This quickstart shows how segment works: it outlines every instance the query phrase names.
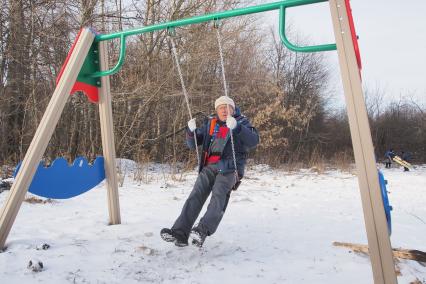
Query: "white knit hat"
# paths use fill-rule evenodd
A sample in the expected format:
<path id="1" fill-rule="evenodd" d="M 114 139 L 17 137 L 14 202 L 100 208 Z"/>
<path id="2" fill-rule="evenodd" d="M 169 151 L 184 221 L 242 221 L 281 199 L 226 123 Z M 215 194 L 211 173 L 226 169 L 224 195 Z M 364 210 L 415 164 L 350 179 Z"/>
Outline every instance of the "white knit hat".
<path id="1" fill-rule="evenodd" d="M 225 96 L 222 96 L 217 99 L 216 98 L 215 105 L 215 109 L 216 109 L 221 105 L 229 105 L 233 107 L 234 110 L 235 108 L 235 104 L 233 100 L 229 97 Z"/>

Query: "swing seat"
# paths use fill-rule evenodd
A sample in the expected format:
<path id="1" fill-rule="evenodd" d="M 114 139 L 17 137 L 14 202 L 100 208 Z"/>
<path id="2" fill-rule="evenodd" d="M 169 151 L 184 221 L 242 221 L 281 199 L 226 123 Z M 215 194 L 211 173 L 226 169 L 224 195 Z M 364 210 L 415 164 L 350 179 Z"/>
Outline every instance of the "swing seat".
<path id="1" fill-rule="evenodd" d="M 80 157 L 76 158 L 72 165 L 70 166 L 65 158 L 60 157 L 54 160 L 50 166 L 46 167 L 43 161 L 41 161 L 30 185 L 28 191 L 36 195 L 47 198 L 58 199 L 66 199 L 74 197 L 84 193 L 93 188 L 105 179 L 104 158 L 102 157 L 97 157 L 92 165 L 89 164 L 86 158 Z M 14 171 L 14 178 L 18 174 L 21 164 L 20 162 Z"/>
<path id="2" fill-rule="evenodd" d="M 380 171 L 378 171 L 379 178 L 379 182 L 382 196 L 385 213 L 387 222 L 388 229 L 388 233 L 390 236 L 392 232 L 391 217 L 391 210 L 393 210 L 393 209 L 389 202 L 386 186 L 387 182 L 384 178 L 384 176 L 382 172 Z"/>

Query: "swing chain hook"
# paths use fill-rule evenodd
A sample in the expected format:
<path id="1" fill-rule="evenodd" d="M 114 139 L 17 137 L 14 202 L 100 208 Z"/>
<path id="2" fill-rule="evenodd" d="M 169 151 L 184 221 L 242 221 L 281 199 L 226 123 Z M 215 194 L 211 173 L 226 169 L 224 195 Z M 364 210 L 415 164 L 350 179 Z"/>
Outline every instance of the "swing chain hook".
<path id="1" fill-rule="evenodd" d="M 221 25 L 219 18 L 218 20 L 217 18 L 213 20 L 213 26 L 215 29 L 219 29 L 220 27 L 220 23 Z"/>
<path id="2" fill-rule="evenodd" d="M 176 35 L 176 31 L 175 27 L 167 27 L 166 30 L 169 37 L 175 37 Z"/>

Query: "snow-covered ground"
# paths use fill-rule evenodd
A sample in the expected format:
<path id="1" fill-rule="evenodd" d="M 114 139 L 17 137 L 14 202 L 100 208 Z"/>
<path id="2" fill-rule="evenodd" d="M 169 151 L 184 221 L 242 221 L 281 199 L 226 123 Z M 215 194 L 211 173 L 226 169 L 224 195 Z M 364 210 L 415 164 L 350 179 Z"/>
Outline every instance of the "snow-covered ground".
<path id="1" fill-rule="evenodd" d="M 246 178 L 238 191 L 233 192 L 227 212 L 217 232 L 206 240 L 204 249 L 192 247 L 179 248 L 160 239 L 159 232 L 161 228 L 171 226 L 178 214 L 196 178 L 195 171 L 173 176 L 165 172 L 160 164 L 139 171 L 145 183 L 133 180 L 134 171 L 131 167 L 127 170 L 123 185 L 120 189 L 121 225 L 108 226 L 108 215 L 106 191 L 103 184 L 83 195 L 73 199 L 41 204 L 23 204 L 7 241 L 7 250 L 0 254 L 0 283 L 204 283 L 373 283 L 369 258 L 332 245 L 333 241 L 367 244 L 357 179 L 354 175 L 334 170 L 319 174 L 314 171 L 302 170 L 295 172 L 272 170 L 266 166 L 255 166 L 247 172 Z M 384 169 L 385 177 L 388 181 L 389 196 L 393 209 L 393 233 L 391 239 L 393 247 L 401 247 L 426 251 L 426 165 L 405 173 L 400 169 Z M 402 275 L 398 276 L 399 283 L 426 283 L 426 266 L 413 261 L 401 260 L 398 265 Z M 40 272 L 33 272 L 26 267 L 30 259 L 38 259 L 44 263 L 44 269 Z M 0 193 L 0 207 L 4 205 L 8 192 Z M 46 250 L 40 248 L 45 242 L 51 247 Z"/>

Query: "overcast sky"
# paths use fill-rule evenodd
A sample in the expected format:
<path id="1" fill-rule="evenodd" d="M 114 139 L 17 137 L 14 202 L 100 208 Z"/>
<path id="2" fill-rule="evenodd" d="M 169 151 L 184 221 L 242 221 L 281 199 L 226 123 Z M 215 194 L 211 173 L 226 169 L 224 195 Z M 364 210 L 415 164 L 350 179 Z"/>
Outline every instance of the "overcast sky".
<path id="1" fill-rule="evenodd" d="M 389 0 L 377 0 L 373 1 L 361 0 L 352 0 L 351 3 L 356 31 L 359 37 L 359 43 L 363 67 L 362 71 L 363 85 L 370 89 L 379 88 L 386 93 L 386 99 L 398 99 L 401 95 L 406 96 L 410 95 L 425 107 L 426 104 L 426 0 L 409 0 L 405 1 Z M 333 30 L 328 2 L 323 3 L 297 7 L 287 9 L 287 16 L 292 28 L 315 44 L 334 43 Z M 331 65 L 333 72 L 332 84 L 336 86 L 336 103 L 340 104 L 344 102 L 337 59 L 337 51 L 327 52 L 327 61 Z M 278 21 L 278 11 L 264 13 L 265 21 L 275 25 Z M 277 2 L 267 0 L 262 3 Z"/>

